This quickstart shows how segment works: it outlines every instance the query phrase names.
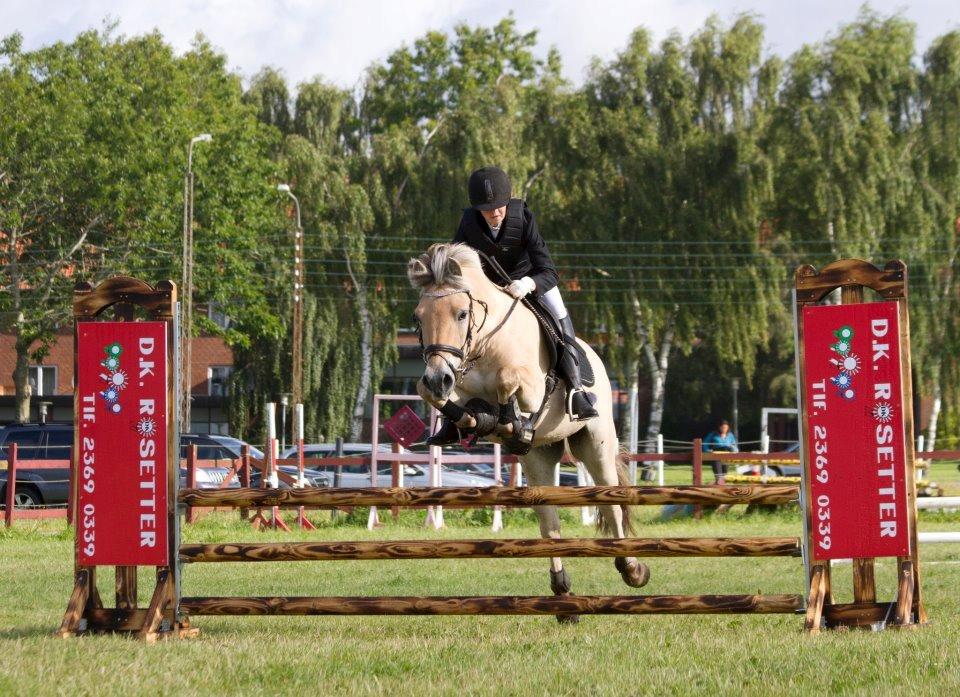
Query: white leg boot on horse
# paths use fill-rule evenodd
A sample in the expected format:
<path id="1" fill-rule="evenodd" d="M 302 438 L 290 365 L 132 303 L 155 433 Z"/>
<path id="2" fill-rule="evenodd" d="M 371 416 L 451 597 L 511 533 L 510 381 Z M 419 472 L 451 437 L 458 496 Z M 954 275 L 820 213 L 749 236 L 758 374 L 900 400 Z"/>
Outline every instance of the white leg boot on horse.
<path id="1" fill-rule="evenodd" d="M 529 486 L 550 486 L 554 484 L 554 471 L 557 464 L 562 457 L 564 445 L 562 441 L 534 449 L 521 458 Z M 561 538 L 559 514 L 556 506 L 537 506 L 533 508 L 539 519 L 541 537 L 546 538 Z M 571 595 L 571 579 L 563 565 L 563 558 L 553 557 L 550 561 L 550 586 L 554 595 L 561 596 Z M 580 615 L 557 615 L 557 620 L 562 623 L 577 623 Z"/>

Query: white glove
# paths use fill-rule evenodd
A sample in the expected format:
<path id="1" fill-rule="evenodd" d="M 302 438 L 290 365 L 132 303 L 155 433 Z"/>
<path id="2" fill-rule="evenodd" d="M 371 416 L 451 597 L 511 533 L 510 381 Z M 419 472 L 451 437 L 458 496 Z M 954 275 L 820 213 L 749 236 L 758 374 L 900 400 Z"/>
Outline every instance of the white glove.
<path id="1" fill-rule="evenodd" d="M 529 277 L 525 277 L 514 281 L 505 289 L 513 297 L 519 299 L 534 291 L 537 288 L 535 282 Z"/>

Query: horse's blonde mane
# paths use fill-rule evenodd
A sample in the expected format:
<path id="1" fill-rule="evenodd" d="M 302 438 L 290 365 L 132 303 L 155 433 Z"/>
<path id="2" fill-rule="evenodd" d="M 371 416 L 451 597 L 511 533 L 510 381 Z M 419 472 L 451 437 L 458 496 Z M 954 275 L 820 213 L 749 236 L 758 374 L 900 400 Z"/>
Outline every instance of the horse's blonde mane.
<path id="1" fill-rule="evenodd" d="M 416 258 L 410 259 L 407 270 L 408 277 L 413 287 L 420 289 L 443 286 L 455 289 L 465 289 L 468 283 L 463 275 L 463 269 L 468 268 L 481 269 L 480 259 L 475 250 L 463 243 L 439 243 L 430 246 L 425 253 Z"/>

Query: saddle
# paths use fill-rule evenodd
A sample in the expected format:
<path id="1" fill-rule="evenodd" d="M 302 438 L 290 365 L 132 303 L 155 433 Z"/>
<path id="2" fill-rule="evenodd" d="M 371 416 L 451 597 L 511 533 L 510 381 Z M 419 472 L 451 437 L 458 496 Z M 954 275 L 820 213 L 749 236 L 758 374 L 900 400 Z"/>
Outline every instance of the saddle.
<path id="1" fill-rule="evenodd" d="M 550 355 L 550 367 L 553 372 L 557 370 L 560 356 L 563 349 L 563 342 L 558 343 L 554 337 L 562 337 L 562 330 L 558 322 L 537 297 L 530 294 L 524 298 L 532 307 L 537 318 Z M 582 346 L 578 342 L 575 346 L 578 355 L 577 359 L 581 380 L 584 386 L 589 387 L 595 385 L 595 377 L 592 366 Z"/>

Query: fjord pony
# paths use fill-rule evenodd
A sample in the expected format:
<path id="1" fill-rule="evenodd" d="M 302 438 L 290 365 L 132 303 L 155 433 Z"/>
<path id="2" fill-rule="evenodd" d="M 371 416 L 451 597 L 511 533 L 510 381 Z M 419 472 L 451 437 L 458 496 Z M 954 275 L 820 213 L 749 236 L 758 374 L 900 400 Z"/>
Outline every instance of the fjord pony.
<path id="1" fill-rule="evenodd" d="M 592 389 L 597 398 L 598 417 L 585 421 L 573 422 L 566 413 L 562 384 L 544 401 L 551 354 L 535 315 L 485 276 L 478 256 L 474 249 L 462 244 L 436 244 L 408 264 L 408 279 L 421 293 L 415 314 L 424 347 L 425 371 L 417 386 L 421 397 L 440 410 L 449 399 L 460 406 L 477 397 L 494 406 L 508 404 L 515 396 L 523 413 L 535 413 L 543 405 L 530 452 L 520 457 L 530 485 L 553 485 L 555 467 L 567 446 L 575 459 L 582 461 L 597 485 L 623 485 L 627 483 L 612 414 L 610 381 L 599 357 L 586 343 L 580 341 L 597 379 Z M 601 527 L 610 535 L 621 539 L 629 527 L 628 509 L 615 505 L 600 505 Z M 647 567 L 631 557 L 616 558 L 616 568 L 629 586 L 642 587 L 650 577 Z M 560 537 L 560 524 L 556 506 L 536 506 L 542 537 Z M 550 558 L 551 588 L 558 595 L 570 592 L 570 581 L 560 558 Z M 501 424 L 486 438 L 501 443 L 513 432 L 509 426 Z M 470 426 L 476 423 L 469 412 L 457 424 Z"/>

